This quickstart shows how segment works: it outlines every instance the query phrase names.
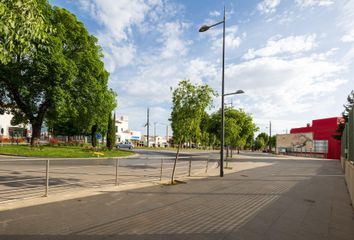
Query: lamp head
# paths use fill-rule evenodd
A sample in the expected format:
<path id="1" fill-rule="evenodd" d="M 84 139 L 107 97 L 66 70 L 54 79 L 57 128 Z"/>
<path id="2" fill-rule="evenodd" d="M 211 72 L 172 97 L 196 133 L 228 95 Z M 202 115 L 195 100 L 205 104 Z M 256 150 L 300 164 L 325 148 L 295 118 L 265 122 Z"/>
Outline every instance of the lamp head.
<path id="1" fill-rule="evenodd" d="M 204 25 L 200 27 L 199 32 L 203 32 L 207 31 L 210 27 L 206 25 Z"/>

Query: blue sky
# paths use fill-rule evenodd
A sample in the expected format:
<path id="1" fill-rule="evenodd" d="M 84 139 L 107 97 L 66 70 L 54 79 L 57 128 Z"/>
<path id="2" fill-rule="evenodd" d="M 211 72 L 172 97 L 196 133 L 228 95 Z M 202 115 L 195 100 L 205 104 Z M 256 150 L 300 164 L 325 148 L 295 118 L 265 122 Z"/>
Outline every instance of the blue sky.
<path id="1" fill-rule="evenodd" d="M 195 83 L 207 83 L 220 93 L 221 87 L 221 62 L 222 30 L 221 25 L 202 34 L 197 31 L 202 24 L 212 24 L 222 20 L 223 4 L 226 8 L 226 58 L 225 93 L 240 89 L 245 90 L 246 94 L 228 97 L 225 101 L 252 114 L 261 131 L 267 131 L 266 127 L 271 119 L 273 131 L 277 133 L 283 133 L 293 127 L 301 127 L 313 119 L 340 116 L 347 96 L 354 87 L 354 0 L 233 0 L 226 1 L 204 0 L 97 0 L 49 0 L 53 4 L 65 8 L 74 13 L 99 40 L 104 52 L 106 69 L 110 72 L 109 86 L 118 93 L 118 103 L 116 114 L 129 116 L 130 128 L 146 132 L 143 126 L 146 121 L 146 108 L 150 107 L 151 122 L 168 123 L 171 106 L 171 96 L 170 87 L 175 87 L 181 79 L 189 79 Z M 165 127 L 161 124 L 157 124 L 157 134 L 165 135 Z M 220 106 L 220 98 L 214 100 L 213 112 Z"/>

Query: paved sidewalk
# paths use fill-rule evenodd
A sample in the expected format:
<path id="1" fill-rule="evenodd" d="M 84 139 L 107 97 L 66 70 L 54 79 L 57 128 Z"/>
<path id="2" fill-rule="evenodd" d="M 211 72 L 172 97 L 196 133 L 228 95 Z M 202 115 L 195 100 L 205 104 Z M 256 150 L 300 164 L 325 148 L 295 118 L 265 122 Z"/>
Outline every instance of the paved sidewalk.
<path id="1" fill-rule="evenodd" d="M 268 162 L 273 164 L 226 175 L 224 178 L 214 177 L 191 180 L 187 183 L 174 186 L 156 186 L 118 192 L 114 191 L 98 195 L 22 208 L 0 212 L 0 239 L 194 239 L 248 239 L 279 239 L 283 240 L 292 239 L 323 239 L 354 240 L 354 214 L 345 185 L 339 161 L 303 160 L 256 160 L 243 160 L 251 163 Z"/>

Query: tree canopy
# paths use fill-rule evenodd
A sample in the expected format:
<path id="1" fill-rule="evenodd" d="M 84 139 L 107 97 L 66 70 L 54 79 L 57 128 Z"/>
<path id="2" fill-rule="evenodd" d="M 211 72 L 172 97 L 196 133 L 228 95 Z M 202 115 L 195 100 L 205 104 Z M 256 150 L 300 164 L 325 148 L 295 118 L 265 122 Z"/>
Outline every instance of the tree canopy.
<path id="1" fill-rule="evenodd" d="M 173 132 L 173 137 L 175 142 L 180 143 L 191 141 L 195 139 L 199 139 L 201 132 L 200 126 L 202 118 L 204 114 L 206 108 L 211 104 L 213 95 L 215 94 L 213 90 L 207 85 L 193 85 L 189 80 L 183 80 L 179 82 L 178 87 L 173 92 L 171 119 L 171 125 Z"/>
<path id="2" fill-rule="evenodd" d="M 1 109 L 9 111 L 14 114 L 14 123 L 32 123 L 32 144 L 40 135 L 40 131 L 43 121 L 46 120 L 49 127 L 63 131 L 70 129 L 76 133 L 86 133 L 93 130 L 107 129 L 107 115 L 116 105 L 114 92 L 108 89 L 108 74 L 101 59 L 103 55 L 95 37 L 89 34 L 84 25 L 76 19 L 74 15 L 68 11 L 57 7 L 51 8 L 46 1 L 38 0 L 31 11 L 35 12 L 39 9 L 46 9 L 46 13 L 40 18 L 54 30 L 46 37 L 45 48 L 41 47 L 43 41 L 38 41 L 25 38 L 21 41 L 29 41 L 31 47 L 25 49 L 28 54 L 24 54 L 23 48 L 12 48 L 12 61 L 0 65 L 0 99 L 2 104 Z M 50 55 L 46 50 L 50 48 Z M 21 22 L 21 18 L 15 19 Z M 0 33 L 1 37 L 5 33 Z"/>
<path id="3" fill-rule="evenodd" d="M 241 109 L 236 109 L 229 107 L 225 108 L 225 145 L 234 147 L 243 148 L 246 144 L 248 139 L 251 137 L 253 138 L 254 132 L 258 130 L 258 129 L 254 123 L 252 116 L 245 112 Z M 214 112 L 211 116 L 210 127 L 210 131 L 216 138 L 218 143 L 220 144 L 221 126 L 221 110 Z"/>
<path id="4" fill-rule="evenodd" d="M 262 150 L 266 148 L 266 147 L 269 143 L 269 135 L 266 133 L 263 132 L 259 134 L 258 135 L 255 140 L 255 149 L 258 150 Z"/>

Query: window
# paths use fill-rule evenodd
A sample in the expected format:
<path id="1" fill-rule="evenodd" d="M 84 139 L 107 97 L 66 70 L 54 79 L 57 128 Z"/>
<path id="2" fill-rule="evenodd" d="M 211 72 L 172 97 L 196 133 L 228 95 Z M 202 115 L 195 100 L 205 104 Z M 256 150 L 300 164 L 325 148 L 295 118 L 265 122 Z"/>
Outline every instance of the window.
<path id="1" fill-rule="evenodd" d="M 314 152 L 321 153 L 328 153 L 328 140 L 314 140 Z"/>

